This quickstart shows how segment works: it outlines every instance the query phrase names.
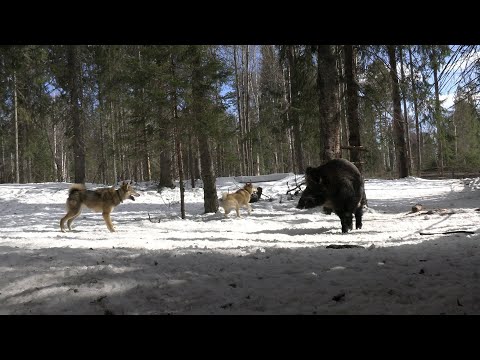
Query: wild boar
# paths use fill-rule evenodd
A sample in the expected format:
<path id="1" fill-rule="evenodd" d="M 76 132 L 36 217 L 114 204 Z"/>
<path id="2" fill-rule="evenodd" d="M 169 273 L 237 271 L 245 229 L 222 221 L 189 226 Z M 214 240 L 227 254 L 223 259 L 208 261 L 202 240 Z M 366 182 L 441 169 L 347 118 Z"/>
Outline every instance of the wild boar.
<path id="1" fill-rule="evenodd" d="M 363 206 L 367 204 L 367 200 L 365 194 L 363 177 L 356 166 L 350 162 L 344 159 L 333 159 L 318 167 L 306 167 L 305 176 L 307 186 L 297 204 L 297 208 L 302 209 L 323 206 L 324 213 L 329 214 L 333 211 L 340 218 L 342 229 L 342 233 L 346 233 L 353 228 L 353 214 L 355 215 L 356 225 L 356 229 L 362 229 Z"/>

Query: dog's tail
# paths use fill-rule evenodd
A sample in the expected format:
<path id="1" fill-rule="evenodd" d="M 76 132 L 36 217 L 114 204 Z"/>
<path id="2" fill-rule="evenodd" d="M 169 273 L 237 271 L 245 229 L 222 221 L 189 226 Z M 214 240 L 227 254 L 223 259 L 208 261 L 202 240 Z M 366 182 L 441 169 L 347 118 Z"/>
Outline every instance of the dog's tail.
<path id="1" fill-rule="evenodd" d="M 69 191 L 69 197 L 73 193 L 77 191 L 82 191 L 86 190 L 86 188 L 84 184 L 74 184 L 70 186 Z"/>

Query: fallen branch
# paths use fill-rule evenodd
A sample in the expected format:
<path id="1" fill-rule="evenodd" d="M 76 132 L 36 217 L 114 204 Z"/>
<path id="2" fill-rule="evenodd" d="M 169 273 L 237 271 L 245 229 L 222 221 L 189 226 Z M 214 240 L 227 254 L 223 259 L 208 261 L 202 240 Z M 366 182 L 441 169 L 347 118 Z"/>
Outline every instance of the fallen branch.
<path id="1" fill-rule="evenodd" d="M 268 201 L 273 201 L 273 198 L 262 192 L 262 195 L 261 196 L 266 197 L 270 200 Z"/>
<path id="2" fill-rule="evenodd" d="M 335 249 L 353 248 L 364 248 L 363 246 L 357 245 L 349 245 L 351 244 L 343 245 L 332 244 L 327 246 L 326 247 L 326 248 Z"/>
<path id="3" fill-rule="evenodd" d="M 287 195 L 292 191 L 297 190 L 295 189 L 300 189 L 301 191 L 301 186 L 305 185 L 307 183 L 304 181 L 302 182 L 293 188 L 292 188 L 288 190 L 287 189 L 286 195 Z M 288 187 L 288 182 L 287 185 Z"/>
<path id="4" fill-rule="evenodd" d="M 450 231 L 434 233 L 421 232 L 418 234 L 423 235 L 444 235 L 448 234 L 459 233 L 473 234 L 476 232 L 470 231 L 460 230 L 456 230 L 454 231 Z"/>
<path id="5" fill-rule="evenodd" d="M 447 213 L 446 209 L 438 209 L 436 210 L 431 210 L 424 212 L 418 214 L 422 215 L 426 214 L 427 215 L 433 215 L 431 214 L 437 213 L 437 214 L 442 216 L 445 215 L 452 215 L 456 213 L 454 211 L 448 212 Z"/>
<path id="6" fill-rule="evenodd" d="M 413 207 L 412 210 L 404 215 L 409 215 L 413 214 L 418 215 L 430 215 L 437 214 L 442 216 L 447 215 L 452 215 L 456 213 L 453 211 L 449 211 L 446 209 L 437 209 L 429 210 L 421 212 L 417 211 L 413 211 Z"/>
<path id="7" fill-rule="evenodd" d="M 149 221 L 153 223 L 154 222 L 150 216 L 149 212 L 148 214 L 147 212 L 149 219 Z M 160 217 L 157 222 L 160 223 Z"/>

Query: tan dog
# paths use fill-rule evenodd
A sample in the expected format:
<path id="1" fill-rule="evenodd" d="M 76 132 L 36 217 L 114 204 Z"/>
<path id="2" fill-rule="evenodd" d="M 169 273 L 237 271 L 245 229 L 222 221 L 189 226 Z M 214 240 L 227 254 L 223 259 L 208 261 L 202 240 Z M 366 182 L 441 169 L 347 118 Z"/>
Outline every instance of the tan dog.
<path id="1" fill-rule="evenodd" d="M 68 198 L 66 202 L 67 210 L 67 214 L 61 219 L 60 224 L 61 231 L 65 233 L 65 221 L 67 221 L 68 229 L 71 230 L 71 225 L 74 219 L 79 216 L 82 210 L 82 206 L 85 206 L 97 212 L 102 212 L 103 217 L 108 229 L 113 233 L 115 230 L 110 217 L 110 214 L 114 208 L 127 199 L 135 200 L 134 196 L 140 196 L 132 187 L 131 184 L 124 181 L 119 189 L 115 189 L 115 187 L 101 188 L 94 190 L 86 190 L 85 185 L 81 184 L 74 184 L 70 187 Z"/>
<path id="2" fill-rule="evenodd" d="M 250 215 L 252 209 L 249 203 L 251 195 L 255 189 L 251 183 L 247 183 L 243 188 L 238 190 L 234 193 L 229 194 L 224 192 L 221 199 L 219 199 L 219 205 L 224 209 L 225 213 L 225 218 L 233 208 L 236 210 L 237 217 L 240 217 L 239 211 L 240 207 L 247 207 L 248 213 Z"/>

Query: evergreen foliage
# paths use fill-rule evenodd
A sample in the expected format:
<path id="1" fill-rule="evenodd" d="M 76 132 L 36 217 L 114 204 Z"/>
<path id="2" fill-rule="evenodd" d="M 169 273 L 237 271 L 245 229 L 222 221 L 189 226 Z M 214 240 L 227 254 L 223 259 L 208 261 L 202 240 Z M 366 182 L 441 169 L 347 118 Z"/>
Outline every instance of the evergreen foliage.
<path id="1" fill-rule="evenodd" d="M 324 109 L 317 79 L 323 79 L 325 48 L 309 45 L 90 45 L 76 46 L 75 59 L 79 67 L 71 67 L 71 45 L 17 45 L 0 47 L 0 183 L 28 182 L 76 181 L 75 140 L 81 130 L 85 147 L 85 182 L 112 184 L 124 179 L 156 182 L 160 187 L 174 187 L 182 167 L 185 181 L 194 186 L 219 176 L 254 175 L 281 172 L 303 173 L 305 166 L 317 166 L 321 163 L 324 143 L 320 106 Z M 408 148 L 408 159 L 412 174 L 439 174 L 443 170 L 445 176 L 480 172 L 480 66 L 477 46 L 415 45 L 395 45 L 402 109 Z M 354 71 L 358 92 L 358 120 L 361 148 L 362 170 L 366 176 L 398 177 L 398 160 L 393 124 L 392 84 L 386 46 L 354 45 Z M 327 111 L 339 114 L 339 139 L 342 157 L 350 159 L 349 138 L 351 124 L 348 120 L 345 73 L 344 46 L 336 45 L 329 48 L 330 60 L 335 58 L 335 87 L 328 90 L 339 102 Z M 454 104 L 446 109 L 441 93 L 455 93 Z M 208 211 L 215 211 L 214 198 L 210 193 Z M 75 127 L 72 115 L 77 116 L 80 126 Z M 71 110 L 78 107 L 78 115 Z"/>

